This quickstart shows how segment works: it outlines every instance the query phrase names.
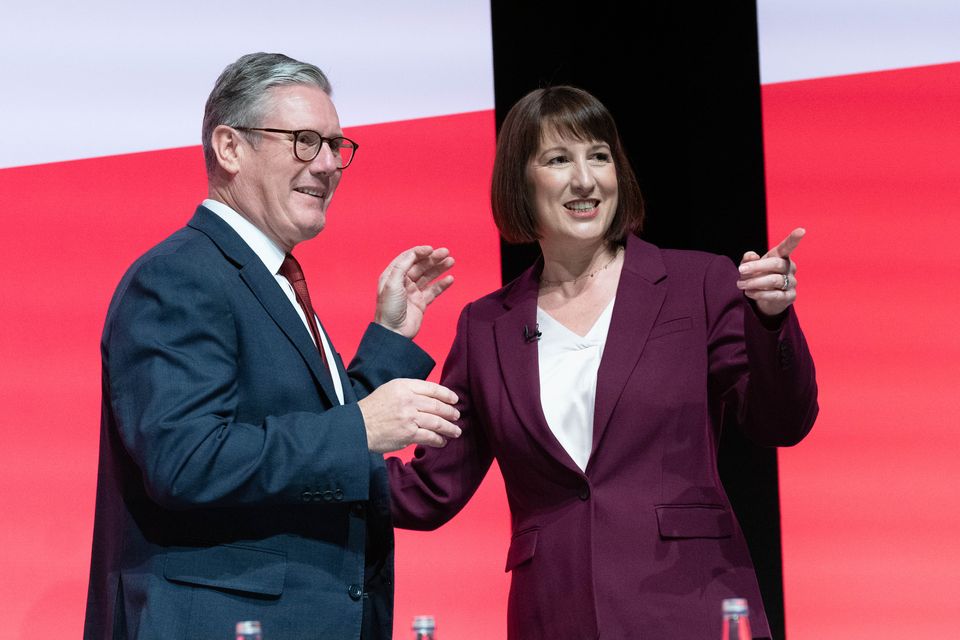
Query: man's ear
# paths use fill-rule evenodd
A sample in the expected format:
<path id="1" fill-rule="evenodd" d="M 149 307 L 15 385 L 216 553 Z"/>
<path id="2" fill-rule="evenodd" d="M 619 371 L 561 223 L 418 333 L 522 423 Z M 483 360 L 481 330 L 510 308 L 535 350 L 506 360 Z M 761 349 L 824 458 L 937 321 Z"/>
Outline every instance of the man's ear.
<path id="1" fill-rule="evenodd" d="M 211 144 L 218 163 L 222 170 L 231 175 L 235 175 L 239 172 L 244 150 L 241 145 L 240 134 L 237 130 L 225 125 L 218 125 L 212 133 Z"/>

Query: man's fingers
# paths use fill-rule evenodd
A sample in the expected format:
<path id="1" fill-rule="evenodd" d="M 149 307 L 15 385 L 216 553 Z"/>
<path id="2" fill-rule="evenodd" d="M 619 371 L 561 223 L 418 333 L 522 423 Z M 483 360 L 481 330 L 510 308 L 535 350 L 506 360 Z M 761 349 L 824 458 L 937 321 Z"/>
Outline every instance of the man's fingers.
<path id="1" fill-rule="evenodd" d="M 435 281 L 431 287 L 432 298 L 435 299 L 453 284 L 455 276 L 449 275 Z"/>
<path id="2" fill-rule="evenodd" d="M 447 440 L 438 434 L 426 429 L 421 428 L 416 431 L 411 440 L 411 444 L 426 446 L 434 448 L 442 448 L 447 444 Z"/>
<path id="3" fill-rule="evenodd" d="M 428 256 L 434 251 L 432 247 L 428 245 L 420 245 L 409 249 L 396 256 L 382 273 L 380 279 L 381 286 L 387 279 L 392 278 L 398 279 L 402 282 L 403 276 L 408 274 L 409 270 L 420 260 Z"/>
<path id="4" fill-rule="evenodd" d="M 452 257 L 448 257 L 438 262 L 426 265 L 421 269 L 417 269 L 417 264 L 407 272 L 407 276 L 416 288 L 422 290 L 427 288 L 431 282 L 435 280 L 453 267 L 455 262 Z"/>
<path id="5" fill-rule="evenodd" d="M 429 305 L 451 285 L 454 281 L 454 276 L 447 276 L 436 281 L 428 288 L 423 291 L 423 298 L 425 305 Z"/>
<path id="6" fill-rule="evenodd" d="M 449 256 L 450 252 L 448 248 L 444 247 L 438 247 L 440 248 L 433 249 L 428 253 L 421 257 L 432 262 L 439 262 L 443 260 Z"/>
<path id="7" fill-rule="evenodd" d="M 443 275 L 453 267 L 453 258 L 448 258 L 421 271 L 419 275 L 415 274 L 412 269 L 406 273 L 409 278 L 413 286 L 418 289 L 423 290 L 430 286 L 430 283 Z"/>
<path id="8" fill-rule="evenodd" d="M 369 450 L 381 453 L 398 450 L 411 443 L 437 447 L 445 445 L 447 439 L 460 437 L 461 429 L 455 422 L 460 418 L 460 413 L 453 403 L 457 402 L 457 395 L 447 388 L 435 383 L 411 379 L 396 379 L 386 383 L 358 402 L 365 425 Z"/>
<path id="9" fill-rule="evenodd" d="M 425 414 L 429 414 L 450 421 L 454 421 L 460 418 L 459 410 L 452 405 L 437 399 L 425 396 L 418 396 L 416 400 L 415 406 L 418 412 Z"/>
<path id="10" fill-rule="evenodd" d="M 783 258 L 788 258 L 797 247 L 805 234 L 805 228 L 796 228 L 781 242 L 766 253 L 764 257 L 775 256 Z"/>
<path id="11" fill-rule="evenodd" d="M 429 245 L 421 245 L 409 249 L 401 253 L 392 260 L 388 268 L 400 270 L 401 272 L 405 273 L 418 261 L 430 255 L 433 250 Z"/>
<path id="12" fill-rule="evenodd" d="M 406 277 L 422 288 L 425 284 L 434 279 L 450 268 L 454 265 L 454 260 L 449 254 L 449 250 L 445 249 L 439 250 L 435 250 L 431 255 L 418 259 L 405 273 Z"/>
<path id="13" fill-rule="evenodd" d="M 425 396 L 439 400 L 450 405 L 456 404 L 459 400 L 456 394 L 448 388 L 436 383 L 427 381 L 410 379 L 409 381 L 411 391 L 421 396 Z"/>
<path id="14" fill-rule="evenodd" d="M 460 427 L 449 421 L 430 413 L 419 413 L 415 421 L 420 429 L 428 430 L 445 438 L 458 438 L 462 433 Z"/>

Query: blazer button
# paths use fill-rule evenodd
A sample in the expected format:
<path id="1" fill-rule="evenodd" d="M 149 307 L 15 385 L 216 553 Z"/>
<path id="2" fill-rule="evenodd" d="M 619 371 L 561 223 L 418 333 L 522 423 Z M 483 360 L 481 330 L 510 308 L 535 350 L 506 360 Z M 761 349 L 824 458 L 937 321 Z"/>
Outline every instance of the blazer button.
<path id="1" fill-rule="evenodd" d="M 342 501 L 344 495 L 342 490 L 338 488 L 333 492 L 333 496 L 336 501 Z"/>
<path id="2" fill-rule="evenodd" d="M 583 501 L 589 500 L 591 492 L 589 485 L 585 484 L 581 488 L 578 497 Z"/>
<path id="3" fill-rule="evenodd" d="M 354 584 L 349 586 L 348 591 L 349 596 L 352 600 L 357 601 L 362 598 L 363 592 L 361 586 L 356 584 Z"/>
<path id="4" fill-rule="evenodd" d="M 311 502 L 313 496 L 312 492 L 308 490 L 309 491 L 305 491 L 301 494 L 300 498 L 302 502 Z"/>
<path id="5" fill-rule="evenodd" d="M 333 492 L 329 490 L 327 490 L 323 492 L 322 496 L 324 501 L 329 502 L 333 500 Z"/>

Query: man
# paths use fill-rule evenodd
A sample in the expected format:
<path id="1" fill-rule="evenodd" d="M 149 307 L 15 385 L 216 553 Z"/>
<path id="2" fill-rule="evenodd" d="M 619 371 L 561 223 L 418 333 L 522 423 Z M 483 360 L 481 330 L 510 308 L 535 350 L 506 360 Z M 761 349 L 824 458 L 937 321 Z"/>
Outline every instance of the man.
<path id="1" fill-rule="evenodd" d="M 347 371 L 314 315 L 307 288 L 291 250 L 324 229 L 326 210 L 357 146 L 343 136 L 326 77 L 315 67 L 281 55 L 259 53 L 242 57 L 223 71 L 207 102 L 202 133 L 210 193 L 187 225 L 140 258 L 124 276 L 109 307 L 101 344 L 103 366 L 101 448 L 92 562 L 85 629 L 86 638 L 228 638 L 239 620 L 260 620 L 267 638 L 389 638 L 392 630 L 392 533 L 383 453 L 414 443 L 438 446 L 459 435 L 454 393 L 422 379 L 434 365 L 410 340 L 418 331 L 426 306 L 453 282 L 445 272 L 453 263 L 446 250 L 419 246 L 398 256 L 380 277 L 376 315 Z"/>

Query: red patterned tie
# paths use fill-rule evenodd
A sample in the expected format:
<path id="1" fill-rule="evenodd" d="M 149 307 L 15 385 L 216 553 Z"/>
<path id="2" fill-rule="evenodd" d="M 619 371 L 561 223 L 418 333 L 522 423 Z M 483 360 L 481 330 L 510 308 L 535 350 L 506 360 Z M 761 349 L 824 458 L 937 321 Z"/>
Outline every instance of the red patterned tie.
<path id="1" fill-rule="evenodd" d="M 306 316 L 309 328 L 324 364 L 327 365 L 327 361 L 320 336 L 319 328 L 316 321 L 315 313 L 313 309 L 302 269 L 296 259 L 290 253 L 287 253 L 278 273 L 290 282 L 294 290 L 296 299 Z"/>

